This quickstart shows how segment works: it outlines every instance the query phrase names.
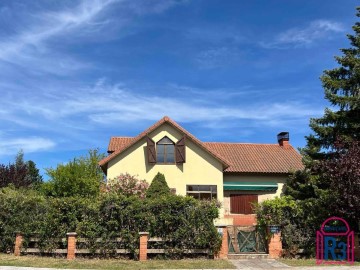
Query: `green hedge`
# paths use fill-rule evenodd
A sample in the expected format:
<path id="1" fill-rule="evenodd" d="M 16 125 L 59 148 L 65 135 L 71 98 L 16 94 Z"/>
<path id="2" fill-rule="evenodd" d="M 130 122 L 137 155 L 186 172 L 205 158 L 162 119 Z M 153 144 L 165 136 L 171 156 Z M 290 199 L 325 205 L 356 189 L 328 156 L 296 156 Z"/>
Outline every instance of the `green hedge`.
<path id="1" fill-rule="evenodd" d="M 256 210 L 258 225 L 262 226 L 277 225 L 281 225 L 281 232 L 283 249 L 283 256 L 288 257 L 297 257 L 300 249 L 305 249 L 301 256 L 306 256 L 315 255 L 314 243 L 315 237 L 314 239 L 316 227 L 307 227 L 303 221 L 305 218 L 304 206 L 293 199 L 289 196 L 284 196 L 266 200 L 256 206 Z"/>
<path id="2" fill-rule="evenodd" d="M 35 235 L 40 239 L 39 248 L 45 252 L 54 249 L 59 245 L 58 239 L 66 237 L 67 232 L 77 232 L 79 237 L 88 238 L 90 242 L 78 244 L 83 248 L 88 248 L 93 251 L 99 248 L 104 256 L 110 256 L 115 254 L 115 248 L 126 248 L 136 257 L 135 251 L 139 246 L 139 232 L 144 231 L 150 232 L 150 237 L 161 237 L 165 239 L 161 248 L 165 248 L 167 256 L 180 256 L 182 250 L 194 248 L 208 249 L 214 254 L 220 250 L 221 240 L 213 223 L 214 219 L 218 217 L 218 209 L 215 202 L 198 201 L 193 198 L 173 195 L 160 197 L 152 199 L 141 199 L 135 196 L 127 197 L 113 193 L 104 193 L 95 199 L 80 198 L 76 197 L 60 198 L 45 197 L 29 190 L 18 190 L 11 188 L 2 188 L 0 192 L 0 202 L 2 206 L 0 212 L 0 252 L 12 252 L 16 231 L 21 231 L 25 237 L 25 245 L 27 245 L 29 237 Z M 124 240 L 121 247 L 112 241 L 116 237 L 120 237 Z M 95 241 L 98 237 L 103 238 L 103 242 Z"/>

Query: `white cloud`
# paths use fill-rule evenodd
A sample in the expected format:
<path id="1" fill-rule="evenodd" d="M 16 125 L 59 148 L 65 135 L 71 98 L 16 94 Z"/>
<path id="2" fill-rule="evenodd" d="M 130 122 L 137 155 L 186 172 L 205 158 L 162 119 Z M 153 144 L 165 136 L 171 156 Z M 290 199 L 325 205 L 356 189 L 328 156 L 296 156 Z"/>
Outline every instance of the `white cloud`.
<path id="1" fill-rule="evenodd" d="M 50 56 L 50 50 L 47 48 L 46 43 L 49 39 L 67 34 L 71 31 L 78 29 L 80 27 L 85 27 L 92 21 L 106 8 L 111 4 L 115 2 L 115 0 L 95 0 L 87 1 L 81 1 L 79 5 L 70 9 L 56 12 L 49 12 L 41 14 L 37 14 L 37 19 L 32 24 L 24 26 L 22 31 L 18 35 L 9 37 L 4 41 L 0 43 L 0 59 L 13 63 L 23 65 L 34 61 L 41 55 L 45 55 Z M 56 58 L 57 54 L 59 56 L 60 64 L 58 67 L 65 65 L 73 68 L 74 64 L 79 65 L 74 62 L 77 60 L 71 59 L 68 55 L 64 60 L 64 56 L 57 53 L 50 58 Z M 36 68 L 37 64 L 32 67 Z"/>
<path id="2" fill-rule="evenodd" d="M 17 66 L 28 72 L 35 74 L 71 75 L 89 68 L 95 68 L 95 66 L 76 56 L 69 51 L 66 45 L 84 42 L 84 40 L 94 42 L 101 42 L 109 38 L 119 38 L 120 34 L 118 30 L 136 18 L 136 16 L 152 13 L 161 13 L 182 1 L 169 0 L 155 1 L 145 0 L 136 1 L 130 0 L 78 0 L 69 2 L 74 5 L 63 7 L 55 11 L 37 12 L 29 16 L 30 11 L 24 15 L 25 19 L 16 23 L 16 29 L 15 34 L 0 36 L 0 69 L 8 69 L 9 64 Z M 117 10 L 116 17 L 111 14 L 116 6 Z"/>
<path id="3" fill-rule="evenodd" d="M 277 35 L 274 41 L 266 42 L 261 42 L 260 45 L 265 48 L 277 48 L 279 49 L 291 47 L 305 47 L 310 45 L 314 43 L 315 41 L 331 37 L 335 33 L 339 33 L 345 31 L 341 23 L 335 22 L 327 20 L 317 20 L 310 23 L 307 27 L 303 28 L 292 28 L 285 31 Z"/>
<path id="4" fill-rule="evenodd" d="M 6 155 L 10 153 L 12 155 L 20 150 L 22 150 L 26 153 L 30 153 L 34 152 L 45 151 L 55 147 L 56 143 L 51 140 L 46 138 L 36 137 L 27 137 L 17 138 L 6 138 L 2 137 L 0 141 L 0 155 Z"/>
<path id="5" fill-rule="evenodd" d="M 41 119 L 45 121 L 56 122 L 58 127 L 69 125 L 75 121 L 78 129 L 83 125 L 93 126 L 93 124 L 100 126 L 112 125 L 116 123 L 123 123 L 146 120 L 157 121 L 166 114 L 180 122 L 206 122 L 236 120 L 247 120 L 261 123 L 267 126 L 272 120 L 272 126 L 275 121 L 307 119 L 313 116 L 321 114 L 321 110 L 313 109 L 310 105 L 297 101 L 285 100 L 281 102 L 253 102 L 247 105 L 232 105 L 220 106 L 217 96 L 226 95 L 227 89 L 216 90 L 216 94 L 207 96 L 205 92 L 193 92 L 191 100 L 168 97 L 141 94 L 132 89 L 128 89 L 121 84 L 108 84 L 103 80 L 101 80 L 92 87 L 70 89 L 65 93 L 55 89 L 50 99 L 47 95 L 49 89 L 43 89 L 42 95 L 34 97 L 30 95 L 21 97 L 15 100 L 8 99 L 1 102 L 8 108 L 12 108 L 11 115 L 15 116 L 22 115 L 37 122 Z M 208 102 L 197 102 L 202 98 Z"/>

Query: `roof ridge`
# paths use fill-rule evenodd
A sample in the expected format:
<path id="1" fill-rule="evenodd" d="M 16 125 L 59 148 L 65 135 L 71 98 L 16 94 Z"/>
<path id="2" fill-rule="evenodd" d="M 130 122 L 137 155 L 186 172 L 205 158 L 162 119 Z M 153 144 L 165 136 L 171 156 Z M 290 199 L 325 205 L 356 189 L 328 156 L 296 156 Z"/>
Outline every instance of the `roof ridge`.
<path id="1" fill-rule="evenodd" d="M 204 142 L 202 143 L 219 144 L 235 144 L 250 145 L 274 145 L 279 146 L 279 144 L 275 143 L 250 143 L 234 142 Z"/>

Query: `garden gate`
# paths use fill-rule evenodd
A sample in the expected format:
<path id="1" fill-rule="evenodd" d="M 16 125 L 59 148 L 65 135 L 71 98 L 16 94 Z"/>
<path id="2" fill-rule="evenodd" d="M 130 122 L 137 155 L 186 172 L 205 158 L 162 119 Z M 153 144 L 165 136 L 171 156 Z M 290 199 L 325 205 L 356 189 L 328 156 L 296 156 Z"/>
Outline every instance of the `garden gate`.
<path id="1" fill-rule="evenodd" d="M 229 253 L 267 253 L 266 231 L 265 228 L 258 226 L 228 226 L 228 235 Z"/>

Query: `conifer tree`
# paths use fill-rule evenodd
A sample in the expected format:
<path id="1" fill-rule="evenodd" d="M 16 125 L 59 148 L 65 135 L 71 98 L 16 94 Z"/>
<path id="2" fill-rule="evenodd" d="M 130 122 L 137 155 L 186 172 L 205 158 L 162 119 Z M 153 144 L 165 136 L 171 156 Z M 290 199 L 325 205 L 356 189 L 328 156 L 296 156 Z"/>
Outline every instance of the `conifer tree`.
<path id="1" fill-rule="evenodd" d="M 171 194 L 170 189 L 167 183 L 164 175 L 159 172 L 158 172 L 151 183 L 146 193 L 146 197 L 150 198 L 154 198 L 162 196 L 166 196 Z"/>
<path id="2" fill-rule="evenodd" d="M 34 188 L 38 188 L 43 182 L 43 179 L 39 172 L 39 169 L 37 168 L 35 163 L 31 160 L 30 160 L 26 162 L 27 168 L 27 172 L 28 170 L 27 176 L 29 179 L 31 183 L 31 184 Z"/>
<path id="3" fill-rule="evenodd" d="M 355 33 L 346 35 L 350 41 L 351 48 L 341 49 L 342 55 L 334 57 L 340 66 L 330 70 L 325 70 L 321 78 L 322 84 L 325 91 L 325 97 L 335 109 L 326 108 L 323 117 L 310 119 L 310 126 L 314 133 L 306 137 L 307 141 L 307 146 L 302 151 L 310 164 L 314 160 L 325 159 L 334 149 L 334 143 L 338 140 L 346 142 L 350 142 L 354 140 L 360 140 L 360 23 L 359 21 L 352 27 Z M 360 7 L 356 7 L 357 11 L 356 17 L 360 17 Z"/>
<path id="4" fill-rule="evenodd" d="M 307 141 L 306 147 L 301 150 L 305 167 L 303 171 L 294 174 L 288 179 L 284 194 L 292 196 L 303 210 L 304 214 L 297 222 L 299 227 L 304 226 L 315 232 L 326 217 L 339 213 L 338 209 L 329 206 L 342 197 L 339 187 L 336 186 L 333 179 L 327 175 L 327 170 L 325 164 L 333 164 L 330 162 L 337 162 L 338 141 L 342 143 L 342 150 L 347 151 L 346 147 L 352 145 L 360 140 L 360 23 L 358 20 L 353 27 L 354 34 L 346 35 L 350 41 L 351 47 L 346 49 L 341 49 L 342 55 L 335 58 L 339 65 L 339 67 L 329 70 L 325 70 L 321 78 L 322 83 L 325 93 L 325 97 L 334 108 L 326 108 L 323 116 L 319 118 L 314 118 L 310 120 L 310 124 L 313 134 L 306 137 Z M 360 18 L 360 7 L 357 7 L 357 12 L 356 16 Z M 315 243 L 310 241 L 307 245 L 311 246 Z M 337 177 L 341 174 L 332 173 Z"/>

